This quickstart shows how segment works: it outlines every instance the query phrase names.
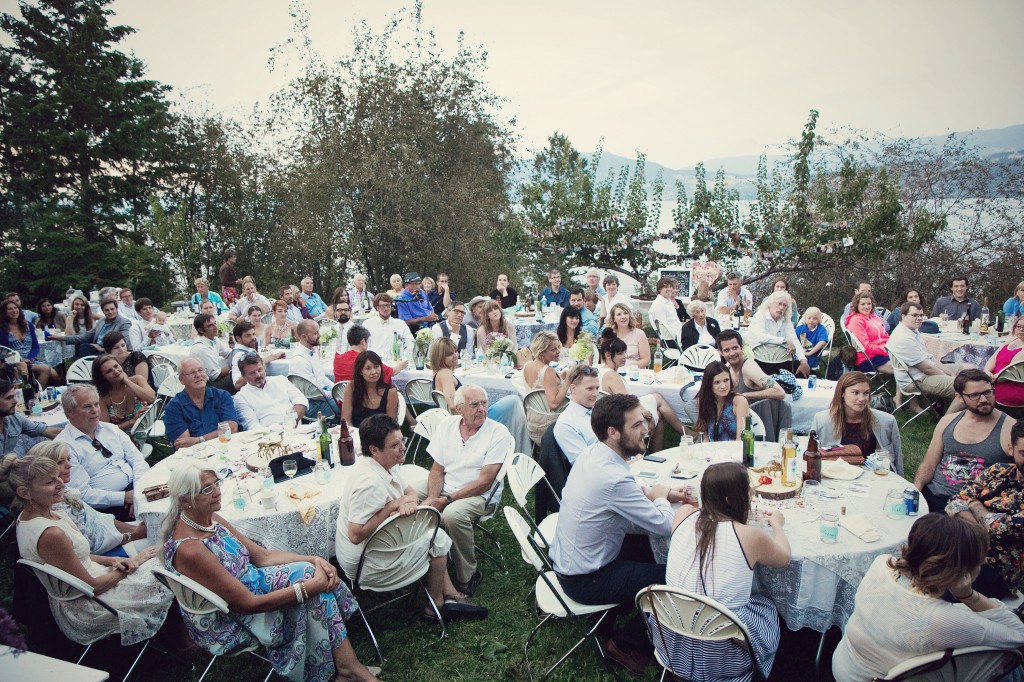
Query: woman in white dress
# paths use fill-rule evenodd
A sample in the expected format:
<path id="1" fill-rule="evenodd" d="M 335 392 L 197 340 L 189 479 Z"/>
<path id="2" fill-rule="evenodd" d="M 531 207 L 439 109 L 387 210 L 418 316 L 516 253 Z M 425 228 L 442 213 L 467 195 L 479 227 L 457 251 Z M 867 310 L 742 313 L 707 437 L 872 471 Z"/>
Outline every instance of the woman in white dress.
<path id="1" fill-rule="evenodd" d="M 159 548 L 150 548 L 131 558 L 91 556 L 89 543 L 70 517 L 52 509 L 62 501 L 65 487 L 57 464 L 48 458 L 29 455 L 19 459 L 16 455 L 7 455 L 0 462 L 0 501 L 22 507 L 18 518 L 17 537 L 20 553 L 25 559 L 59 568 L 91 586 L 96 594 L 119 613 L 116 617 L 93 600 L 79 598 L 67 601 L 49 600 L 56 622 L 66 637 L 80 644 L 87 645 L 119 632 L 122 644 L 129 646 L 154 636 L 165 620 L 174 596 L 154 579 L 152 569 L 157 563 L 149 561 Z"/>
<path id="2" fill-rule="evenodd" d="M 646 368 L 650 366 L 651 357 L 649 344 L 645 333 L 634 325 L 633 318 L 630 310 L 625 304 L 615 304 L 611 308 L 605 325 L 613 330 L 618 337 L 626 344 L 627 348 L 625 359 L 628 364 L 637 365 L 641 368 Z"/>
<path id="3" fill-rule="evenodd" d="M 539 443 L 545 431 L 557 418 L 555 411 L 564 407 L 569 384 L 549 363 L 558 361 L 562 346 L 557 336 L 550 331 L 540 331 L 534 337 L 530 346 L 534 359 L 526 363 L 523 368 L 522 378 L 528 391 L 543 389 L 550 412 L 541 414 L 530 409 L 526 410 L 528 427 L 531 439 L 534 443 Z"/>

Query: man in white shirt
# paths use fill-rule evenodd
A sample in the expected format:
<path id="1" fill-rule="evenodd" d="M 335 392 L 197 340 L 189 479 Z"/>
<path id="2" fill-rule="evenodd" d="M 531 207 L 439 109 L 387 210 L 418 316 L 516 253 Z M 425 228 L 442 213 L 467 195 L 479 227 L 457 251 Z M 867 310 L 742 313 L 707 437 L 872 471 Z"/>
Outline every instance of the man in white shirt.
<path id="1" fill-rule="evenodd" d="M 920 328 L 924 320 L 924 311 L 920 304 L 907 302 L 901 306 L 901 322 L 893 331 L 885 345 L 891 357 L 895 356 L 903 364 L 907 365 L 907 370 L 894 367 L 896 384 L 902 389 L 912 388 L 913 379 L 924 393 L 953 401 L 945 414 L 951 414 L 965 409 L 967 404 L 954 392 L 953 379 L 962 370 L 974 367 L 968 363 L 941 363 L 927 350 L 921 338 Z M 915 411 L 921 411 L 915 399 L 908 406 Z"/>
<path id="2" fill-rule="evenodd" d="M 309 399 L 308 416 L 315 417 L 320 414 L 330 419 L 336 418 L 336 413 L 326 401 L 332 400 L 331 393 L 333 383 L 326 375 L 318 354 L 319 336 L 319 324 L 312 320 L 304 320 L 296 326 L 294 333 L 299 345 L 293 351 L 289 366 L 289 373 L 306 379 L 323 392 L 323 399 Z"/>
<path id="3" fill-rule="evenodd" d="M 149 468 L 142 455 L 125 432 L 112 424 L 100 421 L 99 395 L 91 384 L 71 384 L 62 394 L 62 404 L 69 423 L 54 440 L 66 444 L 71 460 L 71 480 L 69 485 L 80 492 L 83 500 L 95 508 L 111 513 L 120 520 L 125 521 L 134 518 L 134 500 L 133 485 Z"/>
<path id="4" fill-rule="evenodd" d="M 599 442 L 590 423 L 592 410 L 599 397 L 599 383 L 596 369 L 585 365 L 578 365 L 568 376 L 566 380 L 570 383 L 569 394 L 570 402 L 558 417 L 555 424 L 553 434 L 560 449 L 570 464 L 574 464 L 579 455 L 587 448 Z"/>
<path id="5" fill-rule="evenodd" d="M 736 272 L 730 272 L 726 274 L 727 287 L 718 293 L 716 304 L 718 314 L 727 315 L 732 315 L 741 302 L 745 310 L 752 312 L 754 303 L 752 294 L 742 283 L 742 276 Z"/>
<path id="6" fill-rule="evenodd" d="M 120 315 L 130 320 L 137 321 L 141 319 L 136 309 L 131 288 L 122 288 L 118 294 L 119 298 L 118 311 Z M 139 347 L 132 346 L 138 351 Z"/>
<path id="7" fill-rule="evenodd" d="M 427 482 L 416 487 L 423 504 L 434 506 L 442 513 L 442 526 L 452 540 L 451 556 L 459 591 L 472 597 L 482 579 L 475 557 L 473 523 L 500 500 L 502 484 L 495 479 L 503 463 L 514 451 L 514 439 L 505 426 L 487 418 L 488 399 L 485 391 L 478 386 L 464 385 L 455 392 L 455 406 L 461 407 L 461 413 L 447 417 L 436 426 L 427 451 L 434 460 Z"/>
<path id="8" fill-rule="evenodd" d="M 659 280 L 657 286 L 658 295 L 651 305 L 648 314 L 652 326 L 658 331 L 655 321 L 660 323 L 663 332 L 667 333 L 666 340 L 677 347 L 682 324 L 680 317 L 681 304 L 676 298 L 678 283 L 675 279 L 666 277 Z M 681 312 L 685 319 L 690 319 L 685 310 Z"/>
<path id="9" fill-rule="evenodd" d="M 471 356 L 474 352 L 475 334 L 464 322 L 466 311 L 466 305 L 459 301 L 453 301 L 451 306 L 445 318 L 430 327 L 434 338 L 446 337 L 453 341 L 456 345 L 460 355 L 467 350 Z"/>
<path id="10" fill-rule="evenodd" d="M 379 293 L 374 298 L 374 307 L 377 314 L 365 320 L 362 326 L 372 334 L 369 343 L 369 349 L 378 354 L 385 363 L 394 364 L 392 349 L 395 333 L 399 336 L 402 358 L 411 357 L 414 345 L 414 341 L 408 325 L 404 321 L 391 317 L 391 312 L 393 305 L 393 299 L 387 293 Z"/>
<path id="11" fill-rule="evenodd" d="M 259 353 L 258 342 L 255 328 L 250 321 L 243 319 L 236 323 L 232 333 L 235 340 L 235 347 L 231 351 L 228 358 L 233 393 L 242 388 L 246 382 L 238 365 L 238 360 L 244 355 L 250 353 Z M 288 369 L 286 362 L 266 367 L 268 375 L 280 374 L 287 375 Z M 285 353 L 282 349 L 263 354 L 265 363 L 272 363 L 285 357 Z M 275 371 L 275 367 L 284 365 L 283 371 Z"/>
<path id="12" fill-rule="evenodd" d="M 137 300 L 134 305 L 137 316 L 132 321 L 132 326 L 129 332 L 128 345 L 134 350 L 140 351 L 145 348 L 154 344 L 159 331 L 151 331 L 150 327 L 154 321 L 155 310 L 151 300 L 145 297 Z"/>
<path id="13" fill-rule="evenodd" d="M 256 286 L 253 280 L 248 278 L 243 281 L 242 290 L 242 294 L 228 312 L 230 318 L 234 320 L 247 317 L 249 309 L 253 306 L 258 306 L 265 314 L 271 311 L 271 302 L 264 296 L 258 293 Z"/>
<path id="14" fill-rule="evenodd" d="M 293 425 L 298 423 L 306 413 L 308 402 L 297 389 L 283 376 L 267 376 L 262 358 L 255 354 L 242 356 L 239 362 L 246 383 L 233 398 L 237 414 L 244 429 L 248 430 L 258 426 L 270 426 L 274 424 Z"/>
<path id="15" fill-rule="evenodd" d="M 752 349 L 765 345 L 784 347 L 792 358 L 799 363 L 795 373 L 805 377 L 809 376 L 810 370 L 803 347 L 796 335 L 791 319 L 792 297 L 785 291 L 775 291 L 765 299 L 755 315 L 751 318 L 746 337 Z M 766 366 L 759 361 L 763 369 Z"/>
<path id="16" fill-rule="evenodd" d="M 209 383 L 215 387 L 224 390 L 232 390 L 230 375 L 227 360 L 230 354 L 230 348 L 218 338 L 218 330 L 216 318 L 212 315 L 204 313 L 197 316 L 192 323 L 197 332 L 195 342 L 190 349 L 190 356 L 199 360 L 206 371 Z"/>

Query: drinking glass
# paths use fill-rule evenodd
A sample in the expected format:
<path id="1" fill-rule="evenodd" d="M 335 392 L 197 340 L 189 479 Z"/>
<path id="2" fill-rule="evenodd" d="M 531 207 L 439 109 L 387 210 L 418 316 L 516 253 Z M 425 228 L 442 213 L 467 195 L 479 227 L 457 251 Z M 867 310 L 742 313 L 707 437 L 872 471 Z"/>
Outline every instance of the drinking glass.
<path id="1" fill-rule="evenodd" d="M 805 508 L 811 510 L 815 509 L 818 503 L 820 487 L 820 482 L 815 480 L 804 480 L 801 495 L 804 501 Z"/>
<path id="2" fill-rule="evenodd" d="M 886 492 L 885 504 L 884 508 L 887 516 L 892 519 L 902 519 L 906 514 L 906 509 L 902 490 L 896 489 L 892 489 Z"/>
<path id="3" fill-rule="evenodd" d="M 218 423 L 217 427 L 219 438 L 218 438 L 220 443 L 228 443 L 231 439 L 231 433 L 230 426 L 228 422 L 224 421 Z"/>
<path id="4" fill-rule="evenodd" d="M 873 456 L 875 467 L 873 473 L 880 476 L 888 476 L 890 469 L 890 453 L 886 450 L 876 450 Z"/>
<path id="5" fill-rule="evenodd" d="M 839 518 L 839 514 L 834 505 L 829 505 L 821 511 L 819 527 L 819 536 L 822 542 L 828 544 L 835 544 L 838 540 L 839 529 L 838 524 Z"/>
<path id="6" fill-rule="evenodd" d="M 262 486 L 263 490 L 268 490 L 273 489 L 274 481 L 269 467 L 261 467 L 258 473 L 262 481 Z"/>
<path id="7" fill-rule="evenodd" d="M 680 452 L 680 456 L 683 461 L 687 461 L 691 459 L 693 455 L 693 436 L 681 436 L 679 446 Z"/>
<path id="8" fill-rule="evenodd" d="M 292 479 L 297 473 L 298 468 L 296 460 L 288 460 L 283 463 L 283 471 L 288 478 Z"/>
<path id="9" fill-rule="evenodd" d="M 314 468 L 314 480 L 318 485 L 325 486 L 329 482 L 330 476 L 330 470 L 327 465 L 326 461 L 320 460 L 322 461 L 317 462 Z"/>

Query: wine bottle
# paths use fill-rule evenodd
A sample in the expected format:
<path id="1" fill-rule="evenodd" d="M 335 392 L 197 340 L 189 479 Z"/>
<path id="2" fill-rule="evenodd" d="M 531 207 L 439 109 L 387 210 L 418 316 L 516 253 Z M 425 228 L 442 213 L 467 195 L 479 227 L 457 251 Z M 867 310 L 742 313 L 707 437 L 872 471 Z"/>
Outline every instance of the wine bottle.
<path id="1" fill-rule="evenodd" d="M 745 427 L 741 435 L 743 454 L 743 466 L 751 469 L 754 465 L 754 453 L 755 445 L 754 434 L 752 428 L 752 416 L 748 413 L 746 418 Z"/>

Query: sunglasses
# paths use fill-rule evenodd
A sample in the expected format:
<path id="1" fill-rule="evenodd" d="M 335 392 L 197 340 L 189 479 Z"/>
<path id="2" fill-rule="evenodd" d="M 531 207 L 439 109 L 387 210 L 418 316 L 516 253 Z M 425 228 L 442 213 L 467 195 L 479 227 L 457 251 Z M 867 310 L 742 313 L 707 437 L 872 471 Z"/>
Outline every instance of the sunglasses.
<path id="1" fill-rule="evenodd" d="M 99 452 L 101 452 L 104 458 L 111 458 L 113 455 L 113 453 L 99 442 L 95 437 L 91 442 L 92 447 Z"/>
<path id="2" fill-rule="evenodd" d="M 579 372 L 580 374 L 586 376 L 598 376 L 598 369 L 590 366 L 585 366 L 580 367 Z"/>

